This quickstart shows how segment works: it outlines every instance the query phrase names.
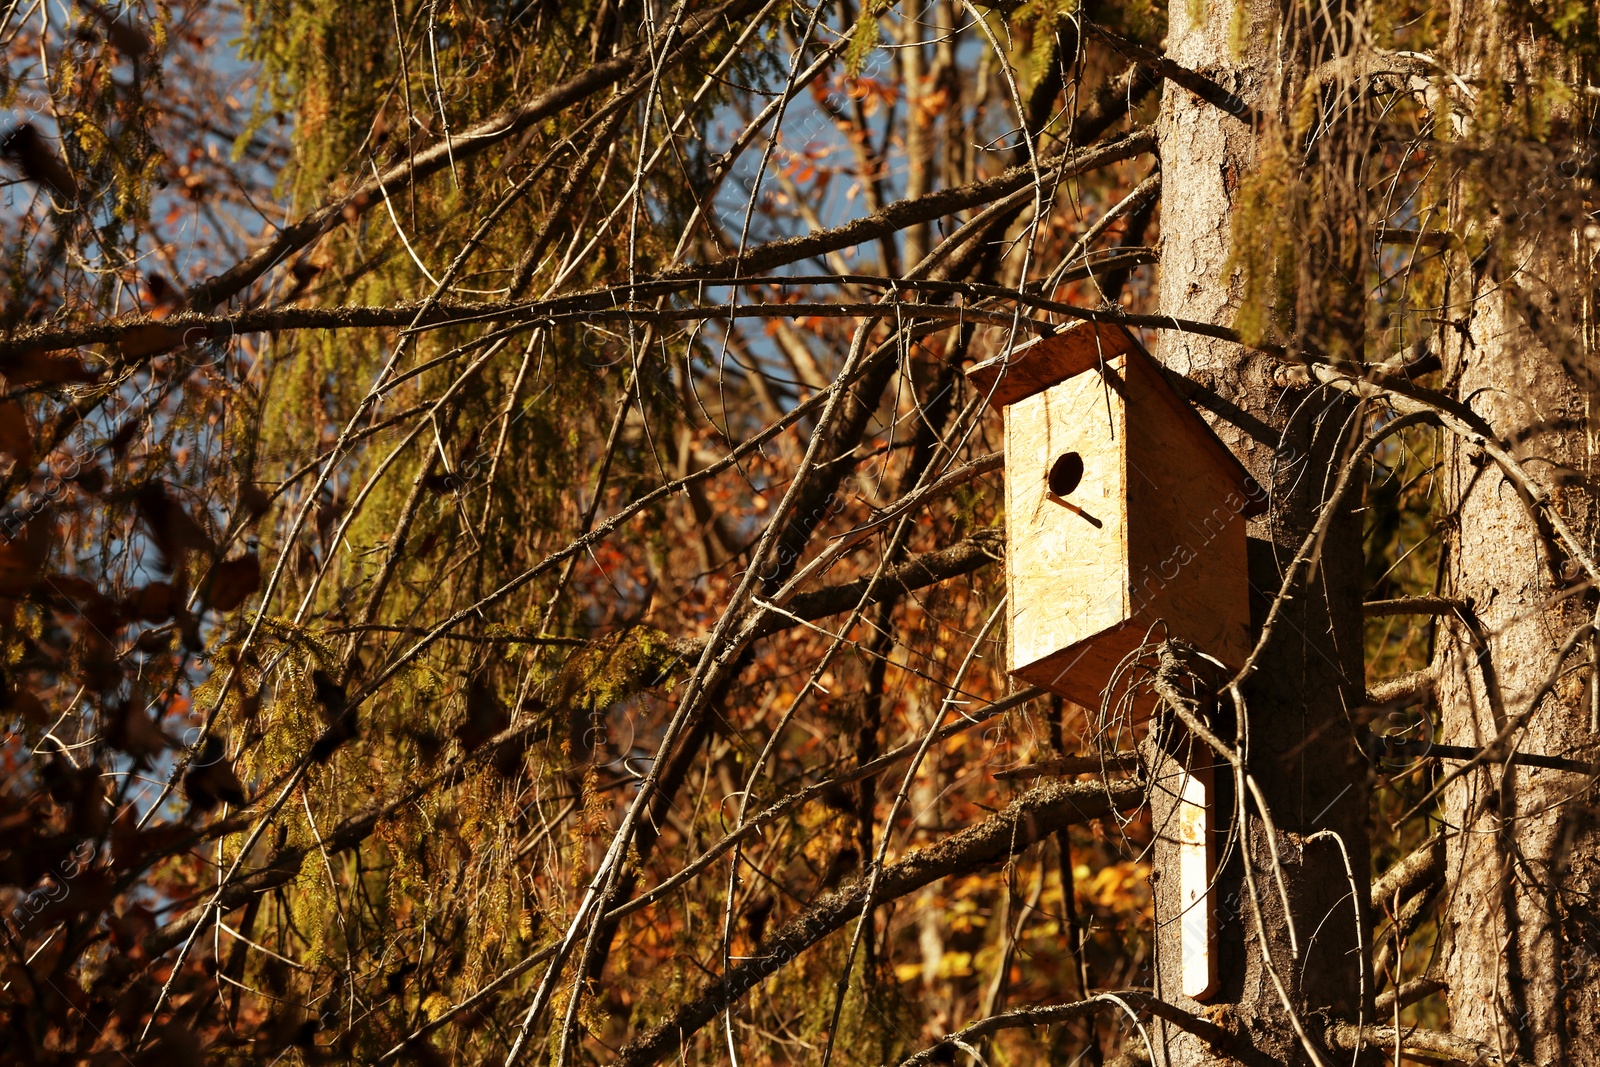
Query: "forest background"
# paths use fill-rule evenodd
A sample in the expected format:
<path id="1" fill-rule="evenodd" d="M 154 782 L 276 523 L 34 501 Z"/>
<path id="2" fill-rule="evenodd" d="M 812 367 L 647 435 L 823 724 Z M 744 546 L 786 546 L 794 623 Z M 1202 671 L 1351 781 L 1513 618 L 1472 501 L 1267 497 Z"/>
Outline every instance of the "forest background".
<path id="1" fill-rule="evenodd" d="M 1426 3 L 850 3 L 456 0 L 76 5 L 11 0 L 0 13 L 6 176 L 0 285 L 0 636 L 4 647 L 0 1014 L 14 1062 L 1098 1063 L 1575 1062 L 1600 1058 L 1593 766 L 1600 713 L 1592 472 L 1599 14 L 1582 0 Z M 1230 680 L 1153 636 L 1094 708 L 1007 679 L 1002 426 L 965 369 L 1084 320 L 1129 327 L 1256 478 L 1271 506 L 1251 523 L 1256 652 Z M 1176 995 L 1162 766 L 1205 758 L 1222 779 L 1221 992 L 1205 1005 Z"/>

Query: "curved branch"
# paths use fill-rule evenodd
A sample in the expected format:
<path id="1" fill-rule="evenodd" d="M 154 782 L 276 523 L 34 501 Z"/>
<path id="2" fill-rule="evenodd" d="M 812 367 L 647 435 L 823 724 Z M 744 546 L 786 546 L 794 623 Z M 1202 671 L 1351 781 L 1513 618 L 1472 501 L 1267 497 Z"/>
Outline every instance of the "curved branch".
<path id="1" fill-rule="evenodd" d="M 1231 1044 L 1228 1032 L 1216 1024 L 1159 999 L 1146 990 L 1126 990 L 1100 994 L 1082 1001 L 1058 1005 L 1031 1007 L 995 1015 L 972 1024 L 902 1061 L 898 1067 L 915 1067 L 949 1061 L 943 1058 L 955 1048 L 964 1048 L 973 1042 L 1000 1030 L 1045 1025 L 1081 1018 L 1103 1008 L 1132 1009 L 1140 1015 L 1158 1017 L 1200 1038 L 1220 1052 Z"/>
<path id="2" fill-rule="evenodd" d="M 887 569 L 874 586 L 870 573 L 851 581 L 796 595 L 784 609 L 785 615 L 770 611 L 751 634 L 753 638 L 764 637 L 798 625 L 793 617 L 809 621 L 852 610 L 871 589 L 870 603 L 895 597 L 975 571 L 1003 558 L 1004 536 L 1002 529 L 982 530 L 944 549 L 926 552 Z"/>
<path id="3" fill-rule="evenodd" d="M 1055 182 L 1155 150 L 1155 134 L 1150 128 L 1141 128 L 1108 142 L 1081 149 L 1072 149 L 1037 163 L 1011 167 L 999 175 L 896 202 L 875 213 L 838 226 L 808 234 L 773 241 L 739 255 L 728 256 L 710 264 L 685 266 L 661 273 L 660 280 L 712 280 L 744 277 L 781 266 L 881 239 L 907 227 L 984 204 L 1031 185 L 1043 171 Z"/>

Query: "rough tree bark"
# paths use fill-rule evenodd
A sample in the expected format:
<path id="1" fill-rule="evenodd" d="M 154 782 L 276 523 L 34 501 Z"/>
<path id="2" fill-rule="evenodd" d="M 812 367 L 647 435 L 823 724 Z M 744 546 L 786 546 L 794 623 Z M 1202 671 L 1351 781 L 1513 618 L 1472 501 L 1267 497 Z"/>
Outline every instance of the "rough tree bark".
<path id="1" fill-rule="evenodd" d="M 1208 1014 L 1236 1033 L 1233 1054 L 1244 1061 L 1312 1062 L 1270 974 L 1274 968 L 1313 1045 L 1319 1042 L 1317 1016 L 1355 1019 L 1362 1002 L 1360 937 L 1367 911 L 1365 898 L 1353 901 L 1344 859 L 1332 837 L 1308 838 L 1325 829 L 1338 834 L 1349 854 L 1360 899 L 1367 883 L 1367 775 L 1351 743 L 1346 710 L 1361 703 L 1360 538 L 1353 518 L 1336 520 L 1310 585 L 1299 589 L 1273 632 L 1257 673 L 1245 688 L 1246 722 L 1212 722 L 1217 735 L 1240 742 L 1275 823 L 1283 891 L 1275 877 L 1265 824 L 1251 804 L 1244 836 L 1267 940 L 1262 944 L 1236 835 L 1212 893 L 1220 924 L 1219 989 L 1205 1006 L 1182 997 L 1176 846 L 1161 835 L 1174 807 L 1160 786 L 1172 784 L 1177 768 L 1169 752 L 1159 763 L 1154 804 L 1157 995 L 1193 1012 Z M 1272 498 L 1271 508 L 1250 524 L 1253 601 L 1269 601 L 1316 518 L 1332 480 L 1323 478 L 1350 432 L 1345 404 L 1328 396 L 1280 387 L 1274 361 L 1233 344 L 1171 331 L 1162 337 L 1157 356 L 1166 367 L 1199 386 L 1192 399 Z M 1225 271 L 1240 182 L 1256 161 L 1257 133 L 1249 121 L 1168 82 L 1158 129 L 1163 182 L 1160 312 L 1230 326 L 1239 305 L 1239 278 Z M 1278 64 L 1298 61 L 1277 51 L 1278 8 L 1273 3 L 1201 4 L 1180 0 L 1170 5 L 1167 53 L 1175 62 L 1209 77 L 1263 114 L 1276 110 Z M 1174 1066 L 1215 1062 L 1215 1051 L 1192 1036 L 1163 1023 L 1157 1063 Z M 1217 829 L 1233 820 L 1232 769 L 1196 743 L 1194 756 L 1217 763 Z"/>
<path id="2" fill-rule="evenodd" d="M 1442 803 L 1448 843 L 1438 976 L 1447 981 L 1452 1031 L 1538 1063 L 1600 1064 L 1600 920 L 1593 902 L 1600 887 L 1600 831 L 1593 820 L 1592 781 L 1583 774 L 1489 763 L 1449 787 Z M 1565 673 L 1532 712 L 1514 744 L 1519 751 L 1593 759 L 1595 736 L 1591 681 L 1595 639 L 1581 640 L 1562 664 L 1561 646 L 1594 618 L 1595 598 L 1579 568 L 1501 469 L 1458 439 L 1445 441 L 1446 507 L 1456 510 L 1460 526 L 1448 554 L 1447 579 L 1450 595 L 1470 602 L 1480 637 L 1466 618 L 1442 620 L 1435 652 L 1443 741 L 1483 747 L 1521 714 L 1554 671 Z M 1457 396 L 1488 422 L 1499 439 L 1543 486 L 1570 527 L 1591 547 L 1596 528 L 1589 390 L 1575 375 L 1592 348 L 1593 296 L 1582 292 L 1584 239 L 1559 217 L 1571 186 L 1554 162 L 1536 186 L 1511 182 L 1495 214 L 1524 221 L 1508 250 L 1454 277 L 1445 355 Z M 1511 27 L 1503 37 L 1488 4 L 1452 3 L 1451 66 L 1467 77 L 1532 61 Z M 1474 220 L 1452 219 L 1460 233 Z"/>
<path id="3" fill-rule="evenodd" d="M 1600 885 L 1600 845 L 1589 809 L 1589 778 L 1568 772 L 1491 763 L 1474 770 L 1446 791 L 1443 819 L 1449 832 L 1443 951 L 1437 967 L 1449 983 L 1452 1030 L 1543 1062 L 1600 1063 L 1600 1008 L 1595 995 L 1597 921 L 1591 895 Z M 1528 708 L 1531 698 L 1558 664 L 1558 651 L 1574 630 L 1592 621 L 1591 597 L 1570 595 L 1577 578 L 1566 556 L 1534 522 L 1515 486 L 1492 464 L 1452 440 L 1446 447 L 1447 494 L 1459 511 L 1459 532 L 1447 565 L 1451 595 L 1470 602 L 1487 644 L 1484 656 L 1473 627 L 1458 619 L 1442 626 L 1438 646 L 1442 740 L 1478 748 L 1490 744 L 1509 719 Z M 1585 396 L 1501 291 L 1481 293 L 1468 310 L 1468 332 L 1457 352 L 1458 390 L 1538 476 L 1569 467 L 1590 470 Z M 1569 673 L 1541 702 L 1515 746 L 1525 752 L 1586 757 L 1593 746 L 1584 674 Z M 1576 485 L 1554 490 L 1557 505 L 1586 533 L 1594 528 L 1590 495 Z M 1586 655 L 1584 641 L 1569 667 Z"/>

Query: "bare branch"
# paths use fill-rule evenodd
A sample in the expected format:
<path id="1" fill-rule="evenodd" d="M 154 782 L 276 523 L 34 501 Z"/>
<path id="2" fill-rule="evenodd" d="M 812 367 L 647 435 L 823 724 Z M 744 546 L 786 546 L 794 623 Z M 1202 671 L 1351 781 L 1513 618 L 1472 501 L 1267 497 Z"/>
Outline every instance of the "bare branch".
<path id="1" fill-rule="evenodd" d="M 1430 596 L 1418 596 L 1368 602 L 1362 606 L 1366 617 L 1380 617 L 1402 615 L 1447 615 L 1469 606 L 1465 602 L 1446 597 Z"/>
<path id="2" fill-rule="evenodd" d="M 988 1017 L 970 1025 L 901 1062 L 899 1067 L 923 1067 L 928 1064 L 947 1062 L 952 1050 L 969 1048 L 977 1040 L 1004 1029 L 1041 1026 L 1082 1018 L 1104 1009 L 1131 1009 L 1140 1015 L 1158 1017 L 1204 1040 L 1216 1051 L 1226 1050 L 1232 1043 L 1228 1032 L 1212 1022 L 1161 1000 L 1146 990 L 1127 990 L 1101 994 L 1075 1003 L 1024 1008 Z"/>
<path id="3" fill-rule="evenodd" d="M 1397 678 L 1375 684 L 1368 691 L 1366 698 L 1369 705 L 1383 705 L 1411 703 L 1432 695 L 1436 684 L 1436 677 L 1431 669 L 1425 668 Z"/>
<path id="4" fill-rule="evenodd" d="M 994 777 L 1001 780 L 1034 778 L 1050 776 L 1070 776 L 1088 773 L 1098 774 L 1136 771 L 1141 765 L 1140 754 L 1132 752 L 1099 755 L 1061 757 L 1019 767 L 1007 768 L 995 771 Z"/>
<path id="5" fill-rule="evenodd" d="M 994 816 L 884 868 L 875 894 L 880 906 L 947 876 L 980 869 L 1019 853 L 1068 823 L 1086 821 L 1143 804 L 1143 785 L 1131 782 L 1115 783 L 1051 783 L 1035 787 Z M 628 1043 L 618 1052 L 614 1067 L 645 1067 L 676 1051 L 729 1004 L 739 1000 L 805 950 L 846 925 L 860 910 L 868 894 L 865 883 L 858 883 L 827 896 L 764 941 L 753 958 L 745 960 L 677 1009 L 664 1021 Z"/>
<path id="6" fill-rule="evenodd" d="M 1371 899 L 1375 902 L 1391 902 L 1397 894 L 1403 899 L 1413 896 L 1429 883 L 1442 876 L 1444 868 L 1444 835 L 1440 833 L 1432 836 L 1409 855 L 1391 867 L 1374 881 L 1371 888 Z"/>
<path id="7" fill-rule="evenodd" d="M 386 189 L 404 187 L 451 166 L 452 161 L 470 157 L 561 112 L 576 103 L 638 71 L 647 70 L 662 58 L 657 52 L 665 42 L 649 42 L 613 58 L 589 65 L 570 79 L 538 95 L 535 99 L 499 114 L 411 156 L 338 201 L 330 203 L 278 231 L 273 240 L 226 271 L 190 289 L 189 300 L 197 308 L 208 309 L 236 295 L 292 253 L 305 247 L 343 220 L 346 207 L 359 211 L 381 199 Z M 679 50 L 760 7 L 760 0 L 732 0 L 691 20 L 670 52 Z"/>
<path id="8" fill-rule="evenodd" d="M 1397 989 L 1386 990 L 1375 998 L 1375 1009 L 1380 1015 L 1390 1013 L 1397 1007 L 1404 1007 L 1418 1002 L 1435 993 L 1448 989 L 1448 983 L 1441 979 L 1430 977 L 1420 977 L 1406 982 Z"/>

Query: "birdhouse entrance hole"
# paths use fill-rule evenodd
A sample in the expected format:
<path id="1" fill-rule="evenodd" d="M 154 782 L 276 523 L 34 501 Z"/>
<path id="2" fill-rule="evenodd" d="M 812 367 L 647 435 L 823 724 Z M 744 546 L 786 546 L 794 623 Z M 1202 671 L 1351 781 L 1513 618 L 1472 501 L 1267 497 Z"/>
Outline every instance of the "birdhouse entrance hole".
<path id="1" fill-rule="evenodd" d="M 1078 487 L 1084 474 L 1084 464 L 1081 454 L 1075 451 L 1070 451 L 1061 455 L 1053 464 L 1048 475 L 1048 484 L 1051 492 L 1058 496 L 1065 497 Z"/>

